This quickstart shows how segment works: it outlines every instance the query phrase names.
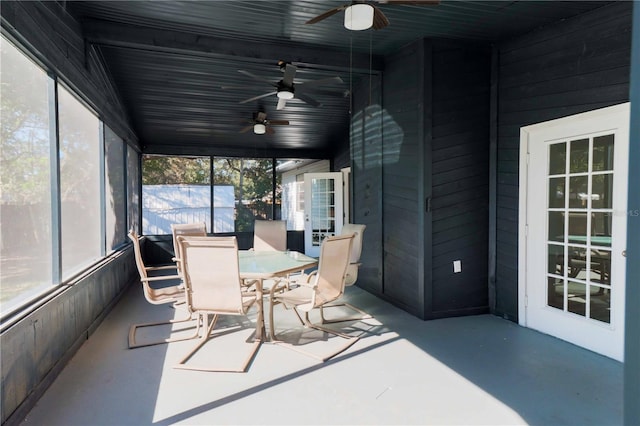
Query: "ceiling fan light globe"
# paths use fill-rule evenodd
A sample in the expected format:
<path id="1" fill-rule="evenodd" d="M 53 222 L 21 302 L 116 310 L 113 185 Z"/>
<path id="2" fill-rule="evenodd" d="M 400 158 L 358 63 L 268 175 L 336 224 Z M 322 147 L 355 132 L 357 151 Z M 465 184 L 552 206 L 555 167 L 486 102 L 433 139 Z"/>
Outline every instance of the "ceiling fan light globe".
<path id="1" fill-rule="evenodd" d="M 286 90 L 281 90 L 277 92 L 277 97 L 280 99 L 290 100 L 291 99 L 294 97 L 294 93 Z"/>
<path id="2" fill-rule="evenodd" d="M 254 123 L 254 133 L 259 135 L 267 133 L 266 132 L 266 128 L 265 124 L 260 123 L 256 123 L 255 125 Z"/>
<path id="3" fill-rule="evenodd" d="M 359 3 L 346 7 L 344 15 L 344 25 L 346 29 L 357 31 L 369 29 L 373 26 L 374 9 L 370 4 Z"/>

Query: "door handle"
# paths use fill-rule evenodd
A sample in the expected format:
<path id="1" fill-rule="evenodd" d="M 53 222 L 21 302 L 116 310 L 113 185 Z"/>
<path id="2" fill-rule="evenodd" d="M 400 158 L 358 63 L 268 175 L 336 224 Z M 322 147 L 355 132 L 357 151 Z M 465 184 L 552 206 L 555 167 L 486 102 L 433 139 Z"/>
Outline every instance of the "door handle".
<path id="1" fill-rule="evenodd" d="M 623 250 L 622 252 L 622 256 L 625 257 L 626 257 L 626 250 Z"/>

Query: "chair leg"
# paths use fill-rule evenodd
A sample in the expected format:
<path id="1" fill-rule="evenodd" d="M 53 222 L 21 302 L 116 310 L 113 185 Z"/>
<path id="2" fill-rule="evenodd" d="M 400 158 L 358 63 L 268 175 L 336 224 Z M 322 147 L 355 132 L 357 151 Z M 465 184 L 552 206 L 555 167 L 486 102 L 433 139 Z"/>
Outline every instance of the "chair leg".
<path id="1" fill-rule="evenodd" d="M 373 316 L 358 308 L 346 302 L 344 303 L 327 305 L 320 308 L 321 323 L 326 324 L 337 323 L 351 321 L 355 321 L 374 318 Z M 359 313 L 361 316 L 351 316 L 333 319 L 326 319 L 324 316 L 324 312 L 323 308 L 341 307 L 343 306 L 347 307 Z"/>
<path id="2" fill-rule="evenodd" d="M 295 307 L 294 306 L 293 310 L 305 327 L 311 328 L 346 339 L 348 341 L 335 351 L 325 356 L 320 356 L 311 352 L 301 349 L 297 346 L 283 341 L 278 341 L 274 330 L 272 329 L 271 333 L 272 341 L 277 344 L 311 357 L 323 362 L 327 361 L 348 349 L 360 339 L 360 337 L 356 337 L 341 333 L 337 331 L 314 324 L 310 321 L 308 312 L 305 312 L 304 321 Z"/>
<path id="3" fill-rule="evenodd" d="M 193 321 L 193 316 L 189 313 L 188 317 L 180 319 L 162 322 L 135 324 L 131 325 L 128 337 L 128 345 L 129 349 L 133 349 L 143 347 L 175 342 L 179 341 L 190 340 L 198 337 L 200 324 L 197 321 L 195 333 L 186 337 L 174 338 L 169 338 L 158 341 L 146 342 L 140 343 L 136 342 L 136 333 L 139 328 L 151 327 L 154 326 L 176 324 L 186 322 Z"/>
<path id="4" fill-rule="evenodd" d="M 188 370 L 212 372 L 246 372 L 251 362 L 254 358 L 262 342 L 261 340 L 255 340 L 251 346 L 251 350 L 246 358 L 240 368 L 214 368 L 186 365 L 186 362 L 203 346 L 211 339 L 215 337 L 211 335 L 219 316 L 215 313 L 209 323 L 210 314 L 205 314 L 200 316 L 203 318 L 205 326 L 205 331 L 201 337 L 197 345 L 188 352 L 178 364 L 174 366 L 174 368 Z"/>

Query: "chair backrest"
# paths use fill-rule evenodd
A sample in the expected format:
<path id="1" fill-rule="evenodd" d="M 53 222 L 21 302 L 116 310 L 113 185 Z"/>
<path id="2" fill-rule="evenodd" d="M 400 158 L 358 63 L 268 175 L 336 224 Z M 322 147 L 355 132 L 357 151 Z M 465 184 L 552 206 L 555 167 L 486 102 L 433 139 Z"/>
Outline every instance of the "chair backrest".
<path id="1" fill-rule="evenodd" d="M 254 226 L 254 232 L 253 249 L 257 251 L 286 251 L 287 245 L 287 240 L 286 221 L 280 220 L 256 220 Z"/>
<path id="2" fill-rule="evenodd" d="M 328 237 L 325 238 L 321 245 L 318 269 L 315 283 L 317 287 L 314 295 L 313 306 L 316 307 L 337 299 L 344 293 L 346 273 L 350 258 L 354 236 L 353 234 Z"/>
<path id="3" fill-rule="evenodd" d="M 186 293 L 187 305 L 192 312 L 206 312 L 228 314 L 241 314 L 246 311 L 243 303 L 239 270 L 238 247 L 236 237 L 215 237 L 177 236 L 184 262 L 184 281 Z"/>
<path id="4" fill-rule="evenodd" d="M 199 223 L 179 224 L 172 224 L 171 226 L 173 239 L 174 255 L 177 260 L 177 265 L 178 273 L 181 273 L 181 261 L 180 263 L 181 256 L 180 251 L 180 247 L 177 241 L 177 237 L 182 235 L 185 236 L 207 236 L 206 225 L 203 221 Z"/>
<path id="5" fill-rule="evenodd" d="M 341 233 L 342 235 L 351 234 L 355 234 L 352 246 L 350 259 L 350 263 L 347 269 L 347 275 L 345 283 L 346 286 L 353 285 L 357 281 L 360 257 L 361 258 L 363 233 L 367 225 L 357 224 L 352 224 L 348 223 L 343 225 Z"/>
<path id="6" fill-rule="evenodd" d="M 133 242 L 134 254 L 136 265 L 141 279 L 145 279 L 148 277 L 147 274 L 146 267 L 144 263 L 142 258 L 140 244 L 138 235 L 134 229 L 130 229 L 128 235 L 129 239 Z"/>

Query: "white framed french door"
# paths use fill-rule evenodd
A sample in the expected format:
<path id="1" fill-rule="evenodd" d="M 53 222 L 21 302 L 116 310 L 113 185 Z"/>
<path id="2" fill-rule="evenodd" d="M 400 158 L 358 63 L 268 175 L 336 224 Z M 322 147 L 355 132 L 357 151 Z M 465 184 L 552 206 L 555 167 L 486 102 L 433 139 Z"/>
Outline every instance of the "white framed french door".
<path id="1" fill-rule="evenodd" d="M 622 361 L 624 348 L 625 259 L 627 207 L 629 123 L 629 104 L 627 103 L 529 126 L 522 128 L 520 146 L 519 294 L 520 324 L 557 337 L 609 357 Z"/>
<path id="2" fill-rule="evenodd" d="M 305 247 L 305 254 L 317 258 L 320 254 L 320 246 L 325 237 L 340 234 L 343 223 L 343 174 L 339 172 L 330 172 L 326 173 L 304 173 L 304 185 Z"/>

